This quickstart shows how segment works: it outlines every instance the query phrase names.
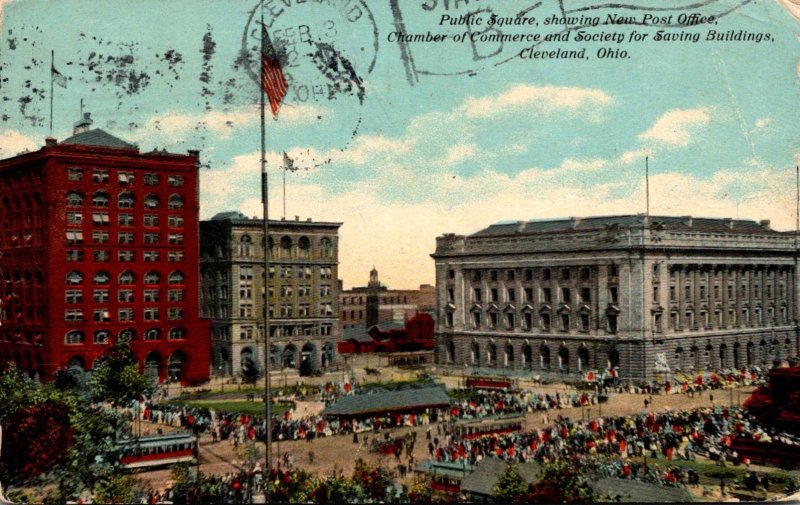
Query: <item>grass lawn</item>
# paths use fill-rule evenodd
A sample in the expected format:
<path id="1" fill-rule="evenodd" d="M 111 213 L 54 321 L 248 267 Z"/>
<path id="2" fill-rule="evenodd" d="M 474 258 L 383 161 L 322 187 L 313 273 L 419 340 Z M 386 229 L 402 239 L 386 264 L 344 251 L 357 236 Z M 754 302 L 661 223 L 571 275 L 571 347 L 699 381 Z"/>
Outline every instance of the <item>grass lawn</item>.
<path id="1" fill-rule="evenodd" d="M 171 403 L 182 404 L 198 408 L 203 408 L 212 409 L 219 412 L 223 412 L 252 415 L 259 415 L 263 416 L 265 412 L 265 404 L 261 401 L 224 401 L 202 400 L 190 400 L 188 401 L 176 401 Z M 272 406 L 274 415 L 282 415 L 286 410 L 290 409 L 293 405 L 287 402 L 274 402 Z"/>

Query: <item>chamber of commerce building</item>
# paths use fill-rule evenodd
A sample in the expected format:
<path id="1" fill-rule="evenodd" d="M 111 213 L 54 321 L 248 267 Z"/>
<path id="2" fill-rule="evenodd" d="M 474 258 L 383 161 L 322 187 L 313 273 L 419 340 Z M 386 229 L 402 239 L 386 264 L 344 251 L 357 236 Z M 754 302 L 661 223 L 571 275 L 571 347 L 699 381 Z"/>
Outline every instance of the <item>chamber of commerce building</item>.
<path id="1" fill-rule="evenodd" d="M 198 151 L 174 155 L 161 150 L 141 154 L 137 147 L 100 129 L 94 129 L 88 112 L 75 126 L 74 135 L 60 142 L 50 137 L 41 149 L 0 161 L 0 369 L 12 362 L 25 371 L 49 381 L 59 369 L 90 371 L 96 361 L 115 341 L 128 340 L 142 370 L 153 382 L 169 380 L 195 384 L 209 378 L 210 321 L 199 318 L 198 199 Z"/>
<path id="2" fill-rule="evenodd" d="M 581 377 L 590 371 L 606 372 L 626 380 L 665 380 L 676 372 L 716 371 L 768 365 L 797 358 L 800 339 L 798 332 L 798 259 L 797 234 L 771 230 L 768 221 L 629 215 L 495 224 L 469 236 L 448 234 L 438 237 L 435 254 L 437 301 L 436 360 L 441 366 L 495 373 L 531 374 L 560 379 Z"/>
<path id="3" fill-rule="evenodd" d="M 296 220 L 270 220 L 268 224 L 269 242 L 269 308 L 272 370 L 301 369 L 304 362 L 310 371 L 329 368 L 336 363 L 336 343 L 340 338 L 338 316 L 338 229 L 342 223 Z M 266 290 L 265 285 L 265 248 L 263 220 L 232 211 L 219 213 L 209 220 L 200 223 L 201 249 L 201 302 L 203 315 L 212 318 L 213 366 L 215 373 L 223 375 L 239 375 L 244 368 L 253 367 L 262 372 L 264 368 Z"/>

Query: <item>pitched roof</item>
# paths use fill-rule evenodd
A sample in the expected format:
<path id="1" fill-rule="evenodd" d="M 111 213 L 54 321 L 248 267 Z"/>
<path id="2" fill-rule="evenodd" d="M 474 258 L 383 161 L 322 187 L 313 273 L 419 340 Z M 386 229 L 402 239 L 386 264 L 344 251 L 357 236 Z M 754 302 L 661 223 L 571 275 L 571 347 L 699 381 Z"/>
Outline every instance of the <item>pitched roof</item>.
<path id="1" fill-rule="evenodd" d="M 435 385 L 418 388 L 399 389 L 392 391 L 381 389 L 373 389 L 366 393 L 341 397 L 333 404 L 325 408 L 321 414 L 335 416 L 360 415 L 396 411 L 405 411 L 415 409 L 450 405 L 450 400 L 443 385 Z"/>
<path id="2" fill-rule="evenodd" d="M 366 329 L 361 326 L 356 327 L 348 328 L 343 330 L 342 335 L 342 339 L 346 341 L 352 339 L 360 343 L 373 342 L 373 338 L 368 334 Z"/>
<path id="3" fill-rule="evenodd" d="M 98 128 L 79 133 L 68 138 L 62 141 L 61 144 L 74 145 L 79 145 L 105 147 L 120 149 L 138 149 L 135 145 L 127 142 L 104 131 Z"/>
<path id="4" fill-rule="evenodd" d="M 498 479 L 503 475 L 510 463 L 496 458 L 490 457 L 483 459 L 476 464 L 474 470 L 463 479 L 461 483 L 461 490 L 469 493 L 487 496 L 491 496 Z M 524 480 L 530 484 L 537 482 L 542 468 L 537 462 L 531 461 L 521 464 L 516 464 L 517 469 Z"/>
<path id="5" fill-rule="evenodd" d="M 536 234 L 582 232 L 604 229 L 611 226 L 626 227 L 639 227 L 643 226 L 645 215 L 620 215 L 618 216 L 607 216 L 546 220 L 538 220 L 510 222 L 504 221 L 490 226 L 469 236 L 472 237 L 485 237 L 509 235 L 531 235 Z M 695 218 L 675 216 L 649 216 L 650 223 L 663 225 L 667 231 L 730 234 L 767 234 L 778 235 L 782 233 L 752 220 L 709 218 Z"/>
<path id="6" fill-rule="evenodd" d="M 620 502 L 658 503 L 683 503 L 692 501 L 691 495 L 684 487 L 663 486 L 636 480 L 608 477 L 599 479 L 591 483 L 596 493 L 595 499 L 600 498 L 611 498 L 613 502 L 618 496 Z"/>

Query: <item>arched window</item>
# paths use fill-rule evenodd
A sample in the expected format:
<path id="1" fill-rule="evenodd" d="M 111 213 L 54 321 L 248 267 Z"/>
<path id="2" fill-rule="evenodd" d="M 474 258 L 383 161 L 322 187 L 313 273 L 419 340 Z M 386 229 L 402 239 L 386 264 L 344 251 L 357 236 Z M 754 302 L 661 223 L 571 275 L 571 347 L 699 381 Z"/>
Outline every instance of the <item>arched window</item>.
<path id="1" fill-rule="evenodd" d="M 175 272 L 170 273 L 168 279 L 168 283 L 171 285 L 179 285 L 184 283 L 184 275 L 182 272 L 178 271 L 173 271 Z"/>
<path id="2" fill-rule="evenodd" d="M 93 280 L 96 285 L 107 285 L 110 280 L 110 275 L 106 270 L 101 270 L 94 274 Z"/>
<path id="3" fill-rule="evenodd" d="M 291 238 L 287 236 L 282 237 L 280 242 L 281 254 L 282 257 L 287 258 L 291 256 L 292 242 Z"/>
<path id="4" fill-rule="evenodd" d="M 172 328 L 169 333 L 169 339 L 172 340 L 181 340 L 186 338 L 186 331 L 184 328 L 180 327 L 175 327 L 177 328 Z"/>
<path id="5" fill-rule="evenodd" d="M 94 335 L 94 344 L 108 344 L 110 337 L 110 332 L 106 330 L 97 330 Z"/>
<path id="6" fill-rule="evenodd" d="M 120 331 L 118 335 L 118 340 L 121 342 L 129 342 L 135 339 L 135 329 L 128 328 Z"/>
<path id="7" fill-rule="evenodd" d="M 158 284 L 160 281 L 160 275 L 159 273 L 154 271 L 150 271 L 145 274 L 144 279 L 144 284 Z"/>
<path id="8" fill-rule="evenodd" d="M 151 328 L 147 330 L 146 330 L 144 338 L 146 340 L 156 340 L 160 339 L 160 329 L 158 328 Z"/>
<path id="9" fill-rule="evenodd" d="M 72 330 L 67 332 L 65 336 L 65 343 L 72 345 L 83 344 L 84 342 L 85 336 L 83 332 L 78 330 Z"/>
<path id="10" fill-rule="evenodd" d="M 248 235 L 243 235 L 240 240 L 239 247 L 239 255 L 242 256 L 249 257 L 252 252 L 252 246 L 253 242 L 251 237 Z"/>
<path id="11" fill-rule="evenodd" d="M 108 207 L 110 199 L 108 193 L 102 191 L 98 191 L 94 193 L 92 203 L 94 207 Z"/>
<path id="12" fill-rule="evenodd" d="M 135 280 L 135 276 L 133 272 L 129 270 L 127 270 L 120 273 L 118 279 L 118 283 L 121 285 L 130 285 L 134 284 Z"/>
<path id="13" fill-rule="evenodd" d="M 505 346 L 504 361 L 504 366 L 506 367 L 513 366 L 514 360 L 514 350 L 512 345 L 509 343 Z"/>
<path id="14" fill-rule="evenodd" d="M 71 285 L 81 285 L 83 282 L 83 274 L 78 271 L 72 271 L 67 274 L 66 279 L 66 284 Z"/>
<path id="15" fill-rule="evenodd" d="M 311 241 L 306 237 L 304 236 L 299 238 L 298 245 L 299 258 L 309 258 L 311 249 Z"/>
<path id="16" fill-rule="evenodd" d="M 147 194 L 144 199 L 144 208 L 152 210 L 153 209 L 157 209 L 159 206 L 159 196 L 152 194 Z"/>
<path id="17" fill-rule="evenodd" d="M 479 345 L 477 342 L 473 342 L 471 346 L 470 354 L 471 360 L 471 364 L 476 365 L 479 363 Z"/>
<path id="18" fill-rule="evenodd" d="M 184 208 L 184 202 L 181 196 L 177 194 L 174 194 L 169 197 L 168 202 L 168 209 L 179 210 Z"/>
<path id="19" fill-rule="evenodd" d="M 119 194 L 118 199 L 118 208 L 133 208 L 134 204 L 134 195 L 131 193 L 126 191 Z"/>
<path id="20" fill-rule="evenodd" d="M 540 367 L 543 369 L 550 369 L 550 351 L 548 346 L 544 345 L 540 349 Z"/>
<path id="21" fill-rule="evenodd" d="M 83 203 L 83 194 L 77 191 L 71 191 L 67 193 L 67 206 L 81 206 Z"/>
<path id="22" fill-rule="evenodd" d="M 487 360 L 489 365 L 495 365 L 497 361 L 497 353 L 496 346 L 494 343 L 490 343 L 487 350 Z"/>
<path id="23" fill-rule="evenodd" d="M 326 237 L 322 238 L 320 243 L 322 255 L 325 258 L 333 258 L 333 245 L 332 240 Z"/>

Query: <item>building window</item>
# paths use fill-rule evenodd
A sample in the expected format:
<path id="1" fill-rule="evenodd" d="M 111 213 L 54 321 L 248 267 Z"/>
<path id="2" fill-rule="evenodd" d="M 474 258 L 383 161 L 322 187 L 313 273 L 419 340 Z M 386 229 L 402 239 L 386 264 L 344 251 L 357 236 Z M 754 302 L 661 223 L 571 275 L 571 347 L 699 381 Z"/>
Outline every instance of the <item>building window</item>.
<path id="1" fill-rule="evenodd" d="M 474 311 L 472 312 L 473 318 L 473 326 L 478 329 L 481 325 L 481 312 L 479 311 Z"/>
<path id="2" fill-rule="evenodd" d="M 615 304 L 619 303 L 618 296 L 618 288 L 615 286 L 613 286 L 609 288 L 609 293 L 610 303 Z"/>
<path id="3" fill-rule="evenodd" d="M 157 289 L 146 289 L 143 291 L 144 301 L 147 302 L 158 302 L 160 299 L 160 291 Z"/>
<path id="4" fill-rule="evenodd" d="M 586 304 L 591 303 L 591 289 L 589 288 L 581 288 L 580 293 L 581 298 L 581 302 Z"/>
<path id="5" fill-rule="evenodd" d="M 93 280 L 96 285 L 107 285 L 110 280 L 110 276 L 108 272 L 104 271 L 100 271 L 94 274 Z"/>
<path id="6" fill-rule="evenodd" d="M 109 342 L 110 333 L 106 330 L 100 330 L 95 332 L 94 337 L 94 344 L 108 344 Z"/>
<path id="7" fill-rule="evenodd" d="M 569 280 L 570 278 L 570 269 L 566 268 L 562 269 L 561 270 L 561 280 Z"/>
<path id="8" fill-rule="evenodd" d="M 93 309 L 93 318 L 94 322 L 111 322 L 110 311 L 107 309 L 100 308 L 102 309 Z"/>
<path id="9" fill-rule="evenodd" d="M 506 328 L 509 329 L 513 329 L 515 325 L 515 314 L 512 312 L 507 312 L 505 313 L 506 323 Z"/>
<path id="10" fill-rule="evenodd" d="M 95 250 L 93 253 L 93 260 L 96 262 L 110 262 L 110 250 Z"/>
<path id="11" fill-rule="evenodd" d="M 580 279 L 585 281 L 590 279 L 590 270 L 587 268 L 581 268 L 580 271 Z"/>
<path id="12" fill-rule="evenodd" d="M 105 289 L 98 290 L 93 290 L 93 299 L 94 303 L 105 303 L 109 302 L 109 291 Z"/>
<path id="13" fill-rule="evenodd" d="M 173 215 L 169 215 L 168 218 L 168 226 L 172 228 L 183 228 L 184 224 L 184 218 L 181 216 Z"/>
<path id="14" fill-rule="evenodd" d="M 83 178 L 83 169 L 78 167 L 68 167 L 68 175 L 67 179 L 70 181 L 81 181 Z"/>
<path id="15" fill-rule="evenodd" d="M 118 320 L 124 322 L 128 322 L 133 321 L 134 317 L 134 309 L 130 308 L 122 308 L 118 310 Z"/>
<path id="16" fill-rule="evenodd" d="M 474 270 L 472 273 L 472 281 L 475 282 L 480 282 L 482 279 L 482 275 L 481 271 L 477 270 Z"/>
<path id="17" fill-rule="evenodd" d="M 168 176 L 168 185 L 172 187 L 182 187 L 184 184 L 184 177 L 180 175 L 172 175 Z"/>
<path id="18" fill-rule="evenodd" d="M 134 208 L 134 197 L 132 193 L 128 192 L 121 192 L 118 197 L 118 208 Z"/>
<path id="19" fill-rule="evenodd" d="M 83 273 L 76 271 L 72 271 L 67 274 L 66 279 L 66 285 L 81 285 L 83 282 Z"/>
<path id="20" fill-rule="evenodd" d="M 186 338 L 186 331 L 184 328 L 178 327 L 176 328 L 172 328 L 169 333 L 169 337 L 167 337 L 171 340 L 182 340 Z"/>
<path id="21" fill-rule="evenodd" d="M 118 251 L 118 261 L 121 262 L 133 262 L 135 259 L 135 255 L 134 251 L 126 250 L 120 250 L 122 251 Z"/>
<path id="22" fill-rule="evenodd" d="M 184 291 L 180 289 L 171 289 L 169 290 L 168 291 L 168 301 L 172 302 L 176 302 L 183 301 L 184 295 Z"/>
<path id="23" fill-rule="evenodd" d="M 168 208 L 174 210 L 178 210 L 183 209 L 184 204 L 183 200 L 181 196 L 176 194 L 174 194 L 169 197 L 168 202 Z"/>
<path id="24" fill-rule="evenodd" d="M 609 266 L 609 277 L 617 277 L 618 275 L 618 268 L 617 266 L 612 264 L 612 265 Z"/>
<path id="25" fill-rule="evenodd" d="M 516 290 L 513 288 L 508 288 L 507 291 L 507 298 L 508 302 L 516 302 L 515 298 Z"/>
<path id="26" fill-rule="evenodd" d="M 178 262 L 183 261 L 184 257 L 184 255 L 183 251 L 169 251 L 168 254 L 168 261 L 171 262 Z"/>
<path id="27" fill-rule="evenodd" d="M 68 225 L 83 225 L 83 214 L 80 212 L 67 212 L 67 217 L 66 221 Z"/>
<path id="28" fill-rule="evenodd" d="M 653 286 L 652 293 L 652 297 L 653 295 L 652 301 L 656 303 L 659 301 L 659 287 L 657 286 Z"/>
<path id="29" fill-rule="evenodd" d="M 498 289 L 496 288 L 491 288 L 490 291 L 490 301 L 493 302 L 498 302 Z"/>
<path id="30" fill-rule="evenodd" d="M 85 337 L 83 331 L 74 330 L 70 330 L 72 331 L 67 332 L 65 336 L 65 344 L 72 345 L 76 345 L 83 344 Z"/>
<path id="31" fill-rule="evenodd" d="M 585 332 L 590 330 L 590 314 L 587 312 L 581 312 L 580 315 L 580 330 Z"/>
<path id="32" fill-rule="evenodd" d="M 76 230 L 69 230 L 65 232 L 66 240 L 67 244 L 83 244 L 83 232 Z"/>
<path id="33" fill-rule="evenodd" d="M 172 245 L 179 245 L 183 244 L 184 236 L 183 234 L 168 234 L 168 243 Z"/>
<path id="34" fill-rule="evenodd" d="M 65 302 L 68 304 L 77 304 L 83 302 L 83 292 L 80 290 L 66 290 L 65 293 Z"/>
<path id="35" fill-rule="evenodd" d="M 510 282 L 514 281 L 515 279 L 515 271 L 513 270 L 508 270 L 506 273 L 506 280 Z"/>
<path id="36" fill-rule="evenodd" d="M 669 289 L 669 298 L 671 302 L 677 301 L 676 300 L 676 287 L 674 286 L 670 286 Z"/>
<path id="37" fill-rule="evenodd" d="M 144 184 L 148 186 L 155 186 L 159 184 L 160 180 L 160 176 L 156 174 L 149 173 L 144 175 Z"/>
<path id="38" fill-rule="evenodd" d="M 490 281 L 497 281 L 498 279 L 498 272 L 495 270 L 491 270 L 490 273 Z"/>
<path id="39" fill-rule="evenodd" d="M 523 313 L 523 329 L 526 330 L 531 330 L 533 326 L 533 314 L 529 311 L 527 311 Z"/>
<path id="40" fill-rule="evenodd" d="M 110 242 L 110 234 L 106 231 L 96 230 L 92 232 L 92 237 L 93 243 L 100 244 L 104 244 Z"/>
<path id="41" fill-rule="evenodd" d="M 182 308 L 175 307 L 172 307 L 168 308 L 168 320 L 181 320 L 183 319 L 184 311 Z"/>
<path id="42" fill-rule="evenodd" d="M 153 194 L 149 194 L 145 196 L 143 203 L 145 209 L 152 210 L 159 208 L 159 197 Z"/>
<path id="43" fill-rule="evenodd" d="M 159 308 L 153 307 L 149 307 L 144 309 L 144 321 L 154 321 L 159 319 Z"/>
<path id="44" fill-rule="evenodd" d="M 67 206 L 81 206 L 83 203 L 83 196 L 80 192 L 76 191 L 71 191 L 67 193 Z"/>
<path id="45" fill-rule="evenodd" d="M 66 250 L 66 262 L 82 262 L 84 259 L 84 251 L 80 250 Z"/>
<path id="46" fill-rule="evenodd" d="M 92 214 L 93 224 L 95 225 L 102 226 L 110 224 L 109 219 L 109 214 L 105 212 L 95 212 Z"/>
<path id="47" fill-rule="evenodd" d="M 159 251 L 144 251 L 143 257 L 145 262 L 158 262 L 160 257 L 160 255 Z"/>
<path id="48" fill-rule="evenodd" d="M 121 226 L 133 226 L 134 224 L 134 216 L 131 214 L 124 213 L 120 213 L 119 215 L 118 213 L 118 225 Z"/>
<path id="49" fill-rule="evenodd" d="M 571 301 L 571 289 L 569 288 L 561 288 L 562 300 L 560 300 L 564 303 L 570 303 Z"/>
<path id="50" fill-rule="evenodd" d="M 160 329 L 156 328 L 151 328 L 146 331 L 144 335 L 144 340 L 159 340 L 160 338 Z"/>
<path id="51" fill-rule="evenodd" d="M 160 223 L 159 220 L 159 216 L 155 214 L 145 214 L 143 217 L 143 223 L 145 227 L 158 227 Z"/>
<path id="52" fill-rule="evenodd" d="M 122 289 L 118 291 L 118 302 L 134 302 L 134 291 L 129 289 Z"/>
<path id="53" fill-rule="evenodd" d="M 159 273 L 154 271 L 150 271 L 145 274 L 144 279 L 144 284 L 150 284 L 148 285 L 158 284 L 160 281 L 160 275 Z"/>
<path id="54" fill-rule="evenodd" d="M 552 289 L 550 288 L 542 288 L 542 299 L 544 303 L 552 303 Z"/>
<path id="55" fill-rule="evenodd" d="M 94 207 L 109 207 L 110 198 L 107 192 L 98 191 L 94 193 L 92 202 Z"/>
<path id="56" fill-rule="evenodd" d="M 82 309 L 67 309 L 65 312 L 65 321 L 70 322 L 76 322 L 83 321 L 83 313 Z"/>
<path id="57" fill-rule="evenodd" d="M 567 333 L 570 329 L 570 317 L 568 313 L 562 313 L 560 316 L 561 326 L 560 330 Z"/>
<path id="58" fill-rule="evenodd" d="M 498 314 L 496 311 L 493 311 L 489 312 L 489 322 L 490 328 L 496 328 L 498 325 Z"/>
<path id="59" fill-rule="evenodd" d="M 144 233 L 144 243 L 150 245 L 158 244 L 159 242 L 159 234 L 157 233 Z"/>

